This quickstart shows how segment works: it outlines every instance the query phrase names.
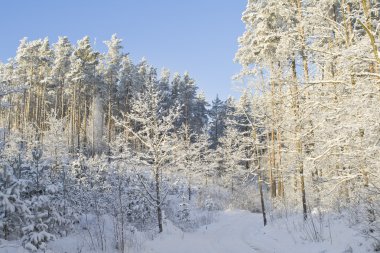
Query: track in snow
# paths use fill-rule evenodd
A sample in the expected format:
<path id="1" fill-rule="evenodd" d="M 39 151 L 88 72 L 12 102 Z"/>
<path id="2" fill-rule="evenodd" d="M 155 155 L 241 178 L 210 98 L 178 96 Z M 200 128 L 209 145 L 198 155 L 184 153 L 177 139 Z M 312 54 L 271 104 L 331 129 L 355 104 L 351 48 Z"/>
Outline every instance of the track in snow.
<path id="1" fill-rule="evenodd" d="M 261 217 L 259 214 L 255 214 L 245 211 L 225 211 L 219 215 L 217 221 L 194 232 L 184 233 L 178 231 L 174 232 L 170 231 L 161 235 L 151 242 L 147 242 L 145 249 L 145 252 L 154 253 L 268 253 L 263 251 L 254 245 L 254 234 L 262 228 Z"/>

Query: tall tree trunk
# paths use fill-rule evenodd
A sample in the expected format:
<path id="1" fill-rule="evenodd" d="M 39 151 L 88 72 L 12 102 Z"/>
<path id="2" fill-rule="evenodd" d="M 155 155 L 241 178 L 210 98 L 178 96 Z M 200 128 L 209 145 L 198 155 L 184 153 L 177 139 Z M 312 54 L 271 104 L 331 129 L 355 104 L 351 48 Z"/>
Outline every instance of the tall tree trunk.
<path id="1" fill-rule="evenodd" d="M 76 129 L 75 125 L 76 119 L 76 112 L 77 102 L 76 104 L 77 98 L 76 99 L 77 94 L 77 90 L 76 85 L 74 87 L 71 104 L 71 141 L 71 150 L 75 155 L 75 135 Z"/>
<path id="2" fill-rule="evenodd" d="M 87 149 L 87 126 L 88 110 L 88 99 L 87 95 L 85 95 L 84 106 L 84 116 L 83 120 L 84 128 L 83 140 L 83 144 Z"/>
<path id="3" fill-rule="evenodd" d="M 124 226 L 124 209 L 122 203 L 123 205 L 122 196 L 122 192 L 123 192 L 121 179 L 119 175 L 118 190 L 118 197 L 120 210 L 121 226 L 121 232 L 120 251 L 123 253 L 124 253 L 125 249 Z"/>
<path id="4" fill-rule="evenodd" d="M 188 182 L 188 200 L 191 201 L 192 192 L 191 189 L 191 178 L 189 175 Z"/>
<path id="5" fill-rule="evenodd" d="M 300 109 L 299 92 L 297 78 L 296 65 L 296 61 L 294 57 L 292 61 L 292 66 L 293 82 L 291 91 L 292 95 L 292 105 L 295 118 L 295 135 L 297 159 L 297 165 L 300 181 L 301 192 L 302 198 L 302 203 L 304 219 L 307 220 L 307 214 L 306 195 L 304 177 L 304 171 L 302 151 L 301 128 Z"/>
<path id="6" fill-rule="evenodd" d="M 65 110 L 64 95 L 64 81 L 62 81 L 61 90 L 61 113 L 60 118 L 62 119 L 65 115 L 66 117 Z"/>
<path id="7" fill-rule="evenodd" d="M 155 177 L 156 195 L 156 205 L 157 217 L 158 223 L 159 233 L 163 232 L 162 216 L 161 201 L 161 192 L 160 194 L 161 187 L 160 176 L 160 172 L 158 167 L 156 167 L 155 170 Z"/>
<path id="8" fill-rule="evenodd" d="M 110 156 L 111 150 L 111 146 L 110 148 L 111 142 L 111 129 L 112 111 L 112 93 L 111 89 L 112 85 L 112 77 L 111 79 L 111 83 L 109 85 L 108 90 L 109 88 L 108 101 L 108 115 L 107 132 L 108 149 L 108 153 Z"/>
<path id="9" fill-rule="evenodd" d="M 280 128 L 277 133 L 278 151 L 278 196 L 280 197 L 284 197 L 285 193 L 284 195 L 285 190 L 284 189 L 284 185 L 282 169 L 281 165 L 282 157 L 282 153 L 281 155 L 282 150 L 281 145 L 281 133 Z"/>
<path id="10" fill-rule="evenodd" d="M 46 90 L 46 86 L 45 82 L 42 86 L 42 90 L 41 101 L 42 105 L 41 108 L 41 112 L 40 121 L 41 119 L 40 125 L 42 132 L 46 130 L 45 128 L 46 116 L 46 105 L 45 100 Z"/>
<path id="11" fill-rule="evenodd" d="M 263 191 L 263 181 L 262 177 L 261 162 L 261 152 L 256 152 L 258 165 L 258 172 L 259 176 L 258 180 L 260 196 L 261 209 L 263 217 L 263 221 L 265 227 L 267 224 L 266 212 L 265 207 Z"/>
<path id="12" fill-rule="evenodd" d="M 94 157 L 95 151 L 95 137 L 94 139 L 95 135 L 95 116 L 94 118 L 95 110 L 95 95 L 93 95 L 92 108 L 92 125 L 91 130 L 92 128 L 91 135 L 91 139 L 92 149 L 91 153 L 92 157 Z"/>
<path id="13" fill-rule="evenodd" d="M 82 120 L 81 113 L 81 106 L 82 104 L 80 100 L 78 102 L 77 115 L 76 124 L 77 128 L 76 132 L 77 136 L 77 152 L 80 152 L 81 144 L 81 139 L 80 141 L 81 133 L 81 124 Z M 79 98 L 81 97 L 79 96 L 78 96 Z"/>
<path id="14" fill-rule="evenodd" d="M 61 88 L 59 87 L 56 92 L 55 97 L 55 103 L 54 107 L 55 117 L 58 118 L 60 114 L 59 107 L 60 96 L 59 96 Z"/>
<path id="15" fill-rule="evenodd" d="M 276 130 L 277 121 L 276 108 L 275 109 L 276 103 L 275 98 L 276 94 L 275 87 L 275 82 L 273 79 L 270 81 L 271 95 L 271 108 L 272 114 L 271 123 L 272 127 L 271 132 L 271 145 L 269 157 L 270 161 L 269 174 L 269 180 L 271 195 L 272 198 L 275 198 L 277 194 L 276 195 L 277 190 L 276 175 L 275 176 L 276 170 L 276 151 L 275 142 L 276 142 L 275 138 L 276 132 L 279 130 Z M 273 62 L 271 65 L 271 74 L 273 77 L 278 75 L 273 74 L 275 73 L 275 68 Z"/>

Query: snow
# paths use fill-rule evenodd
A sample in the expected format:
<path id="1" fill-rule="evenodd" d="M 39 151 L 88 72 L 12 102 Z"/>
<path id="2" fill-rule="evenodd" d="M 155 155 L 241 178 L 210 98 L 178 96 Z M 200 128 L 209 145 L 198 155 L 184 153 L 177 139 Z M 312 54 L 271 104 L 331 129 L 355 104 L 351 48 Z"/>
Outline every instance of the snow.
<path id="1" fill-rule="evenodd" d="M 169 253 L 180 252 L 186 253 L 195 252 L 199 253 L 206 252 L 210 253 L 217 252 L 221 253 L 226 252 L 252 252 L 253 248 L 250 244 L 248 239 L 245 234 L 254 226 L 258 226 L 259 220 L 254 216 L 248 212 L 244 211 L 228 211 L 220 213 L 217 222 L 203 227 L 195 232 L 185 233 L 179 231 L 174 227 L 169 226 L 169 229 L 154 240 L 146 243 L 146 252 L 153 252 L 157 253 L 161 252 L 165 252 Z"/>
<path id="2" fill-rule="evenodd" d="M 218 212 L 214 223 L 202 227 L 192 232 L 184 232 L 165 219 L 164 232 L 155 236 L 136 232 L 130 239 L 128 252 L 139 253 L 260 253 L 282 253 L 286 252 L 299 253 L 356 253 L 371 252 L 369 243 L 354 229 L 348 226 L 343 218 L 333 217 L 323 224 L 329 229 L 326 229 L 323 240 L 319 242 L 312 242 L 305 238 L 305 233 L 302 227 L 302 216 L 293 216 L 274 220 L 267 226 L 263 227 L 261 214 L 240 210 L 227 210 Z M 89 249 L 88 239 L 84 230 L 49 243 L 47 253 L 53 253 L 80 252 L 84 253 L 97 252 L 103 252 L 99 250 Z M 27 251 L 18 246 L 17 242 L 10 242 L 0 241 L 0 253 L 23 253 Z M 112 224 L 106 224 L 107 241 L 111 242 Z M 111 253 L 119 251 L 109 246 L 104 252 Z M 112 222 L 108 219 L 107 223 Z"/>
<path id="3" fill-rule="evenodd" d="M 297 218 L 302 225 L 302 217 L 294 217 L 294 219 L 280 219 L 275 221 L 266 227 L 263 227 L 261 214 L 252 213 L 247 211 L 237 210 L 227 210 L 220 213 L 215 223 L 203 227 L 195 232 L 185 233 L 172 226 L 166 227 L 166 231 L 153 240 L 146 242 L 144 252 L 151 253 L 233 253 L 237 252 L 242 253 L 246 252 L 269 253 L 281 253 L 285 252 L 300 253 L 315 253 L 370 252 L 365 246 L 365 241 L 356 231 L 350 228 L 340 219 L 335 221 L 331 221 L 331 238 L 326 238 L 321 242 L 311 242 L 304 239 L 304 233 L 295 226 L 287 226 L 290 224 L 297 225 Z"/>
<path id="4" fill-rule="evenodd" d="M 2 239 L 0 239 L 0 253 L 29 253 L 29 251 L 20 246 L 21 242 L 19 241 L 9 242 Z"/>

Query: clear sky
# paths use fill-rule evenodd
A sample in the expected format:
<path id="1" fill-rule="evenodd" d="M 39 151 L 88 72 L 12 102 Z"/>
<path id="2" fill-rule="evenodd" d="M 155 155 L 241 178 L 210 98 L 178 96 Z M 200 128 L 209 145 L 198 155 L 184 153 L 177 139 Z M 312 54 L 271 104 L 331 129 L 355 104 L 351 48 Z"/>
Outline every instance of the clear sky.
<path id="1" fill-rule="evenodd" d="M 57 41 L 58 36 L 68 36 L 72 43 L 86 35 L 90 36 L 97 50 L 104 52 L 105 48 L 102 42 L 110 38 L 115 32 L 123 41 L 124 51 L 129 53 L 134 62 L 138 62 L 144 56 L 150 64 L 160 69 L 167 66 L 172 72 L 182 73 L 187 70 L 210 101 L 217 93 L 222 99 L 230 95 L 238 96 L 231 77 L 240 70 L 240 65 L 233 63 L 233 58 L 238 46 L 237 39 L 244 31 L 244 26 L 241 20 L 241 14 L 245 8 L 247 0 L 101 0 L 10 0 L 1 2 L 0 17 L 0 25 L 2 29 L 0 39 L 0 60 L 4 62 L 10 57 L 14 57 L 20 38 L 27 37 L 31 40 L 48 36 L 52 44 Z"/>

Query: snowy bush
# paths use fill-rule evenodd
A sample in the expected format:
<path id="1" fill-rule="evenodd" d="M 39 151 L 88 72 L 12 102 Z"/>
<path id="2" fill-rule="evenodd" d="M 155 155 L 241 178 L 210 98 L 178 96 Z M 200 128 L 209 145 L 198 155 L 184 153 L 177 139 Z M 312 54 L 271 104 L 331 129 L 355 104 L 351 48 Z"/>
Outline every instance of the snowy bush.
<path id="1" fill-rule="evenodd" d="M 28 218 L 31 214 L 29 207 L 28 202 L 22 199 L 22 195 L 26 192 L 27 187 L 27 182 L 23 180 L 16 178 L 13 173 L 13 170 L 8 164 L 4 163 L 1 165 L 0 174 L 2 175 L 0 178 L 0 237 L 7 239 L 15 239 L 19 237 L 22 233 L 21 228 L 26 223 Z"/>
<path id="2" fill-rule="evenodd" d="M 42 218 L 33 223 L 27 226 L 22 229 L 24 235 L 22 239 L 23 244 L 25 248 L 30 250 L 34 252 L 38 249 L 45 250 L 48 242 L 55 239 L 55 236 L 48 232 L 47 233 L 48 227 L 49 226 L 42 222 Z"/>
<path id="3" fill-rule="evenodd" d="M 176 219 L 176 223 L 181 229 L 185 231 L 190 229 L 193 227 L 193 223 L 190 211 L 190 206 L 185 195 L 182 195 L 181 199 L 182 199 L 179 203 L 176 209 L 176 215 L 175 213 Z"/>

